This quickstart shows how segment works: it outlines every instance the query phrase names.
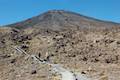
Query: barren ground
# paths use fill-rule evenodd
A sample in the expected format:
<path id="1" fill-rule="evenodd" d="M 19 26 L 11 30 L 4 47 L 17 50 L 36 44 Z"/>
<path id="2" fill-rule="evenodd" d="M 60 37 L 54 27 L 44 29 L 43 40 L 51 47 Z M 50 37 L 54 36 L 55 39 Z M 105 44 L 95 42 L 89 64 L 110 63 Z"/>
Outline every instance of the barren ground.
<path id="1" fill-rule="evenodd" d="M 85 74 L 97 80 L 120 80 L 120 76 L 119 78 L 120 72 L 120 29 L 114 29 L 116 28 L 110 29 L 101 29 L 97 28 L 93 29 L 85 29 L 69 30 L 57 31 L 41 29 L 33 28 L 28 28 L 20 31 L 20 30 L 4 27 L 5 28 L 0 28 L 0 74 L 0 80 L 48 80 L 49 73 L 50 67 L 47 65 L 41 65 L 35 62 L 30 58 L 25 60 L 25 56 L 17 53 L 12 47 L 15 46 L 19 46 L 28 53 L 30 54 L 34 54 L 38 56 L 55 64 L 60 64 L 64 66 L 64 68 L 68 69 L 74 72 L 79 73 Z M 51 75 L 54 76 L 56 75 Z"/>

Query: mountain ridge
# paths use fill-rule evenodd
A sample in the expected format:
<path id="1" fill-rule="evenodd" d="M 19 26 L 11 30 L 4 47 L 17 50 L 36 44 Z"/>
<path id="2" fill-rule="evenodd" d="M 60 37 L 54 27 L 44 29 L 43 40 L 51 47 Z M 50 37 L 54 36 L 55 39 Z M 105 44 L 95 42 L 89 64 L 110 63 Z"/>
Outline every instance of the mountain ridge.
<path id="1" fill-rule="evenodd" d="M 118 23 L 108 21 L 104 21 L 90 17 L 85 16 L 71 11 L 59 10 L 50 10 L 48 11 L 43 13 L 39 15 L 28 19 L 20 22 L 14 23 L 6 26 L 14 27 L 16 28 L 23 29 L 29 27 L 33 27 L 44 28 L 48 28 L 57 30 L 65 28 L 69 28 L 82 27 L 87 27 L 91 26 L 96 27 L 107 27 L 120 26 L 120 24 Z"/>

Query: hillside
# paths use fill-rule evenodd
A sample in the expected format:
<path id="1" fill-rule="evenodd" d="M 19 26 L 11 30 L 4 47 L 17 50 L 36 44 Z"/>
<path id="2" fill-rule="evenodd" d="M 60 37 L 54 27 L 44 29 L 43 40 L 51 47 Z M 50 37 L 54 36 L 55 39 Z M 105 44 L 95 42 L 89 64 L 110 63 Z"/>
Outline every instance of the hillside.
<path id="1" fill-rule="evenodd" d="M 88 28 L 99 27 L 109 27 L 120 26 L 120 24 L 107 21 L 104 21 L 100 20 L 85 16 L 72 12 L 68 11 L 60 10 L 52 10 L 50 11 L 49 11 L 34 17 L 26 20 L 24 21 L 9 25 L 7 26 L 11 26 L 17 28 L 26 28 L 30 27 L 45 28 L 55 30 L 59 30 L 69 28 L 67 29 L 72 28 L 79 28 L 77 27 L 83 28 L 90 27 Z"/>
<path id="2" fill-rule="evenodd" d="M 81 15 L 73 12 L 60 10 L 51 10 L 53 11 L 49 11 L 37 16 L 24 21 L 8 25 L 5 27 L 1 27 L 0 30 L 0 79 L 3 80 L 48 80 L 48 78 L 49 66 L 45 64 L 43 65 L 39 65 L 30 58 L 28 59 L 27 60 L 25 55 L 18 54 L 14 48 L 12 47 L 18 46 L 29 54 L 31 55 L 33 54 L 38 56 L 54 64 L 60 64 L 64 66 L 66 68 L 76 72 L 88 75 L 93 78 L 99 80 L 120 80 L 120 76 L 119 78 L 120 72 L 120 52 L 120 24 L 112 22 L 107 21 L 103 21 Z"/>

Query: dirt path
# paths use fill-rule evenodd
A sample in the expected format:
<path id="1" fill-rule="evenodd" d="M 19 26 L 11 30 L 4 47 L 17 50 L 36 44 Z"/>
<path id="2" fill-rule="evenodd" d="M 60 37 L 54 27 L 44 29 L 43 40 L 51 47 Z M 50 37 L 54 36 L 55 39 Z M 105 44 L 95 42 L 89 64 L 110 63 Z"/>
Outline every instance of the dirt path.
<path id="1" fill-rule="evenodd" d="M 57 64 L 58 65 L 53 64 L 52 66 L 52 70 L 59 73 L 61 76 L 62 77 L 61 80 L 92 80 L 88 78 L 84 75 L 80 74 L 76 74 L 68 70 Z"/>

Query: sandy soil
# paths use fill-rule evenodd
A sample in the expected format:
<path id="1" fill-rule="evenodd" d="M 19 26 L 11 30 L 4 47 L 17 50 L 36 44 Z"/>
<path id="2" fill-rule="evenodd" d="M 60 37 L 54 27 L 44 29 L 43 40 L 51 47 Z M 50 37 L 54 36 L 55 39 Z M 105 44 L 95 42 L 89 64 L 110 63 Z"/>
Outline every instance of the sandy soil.
<path id="1" fill-rule="evenodd" d="M 17 30 L 18 29 L 4 28 L 0 28 L 0 76 L 0 80 L 49 80 L 48 78 L 50 74 L 50 67 L 47 65 L 41 65 L 35 62 L 30 58 L 26 60 L 26 56 L 19 54 L 11 47 L 14 46 L 19 46 L 29 54 L 33 54 L 39 56 L 39 57 L 51 62 L 52 63 L 57 64 L 61 64 L 66 69 L 68 69 L 76 73 L 79 73 L 87 75 L 92 78 L 98 80 L 120 80 L 120 52 L 120 29 L 85 29 L 69 30 L 59 31 L 47 30 L 32 28 L 25 29 L 21 31 Z M 54 76 L 56 75 L 51 75 Z"/>

